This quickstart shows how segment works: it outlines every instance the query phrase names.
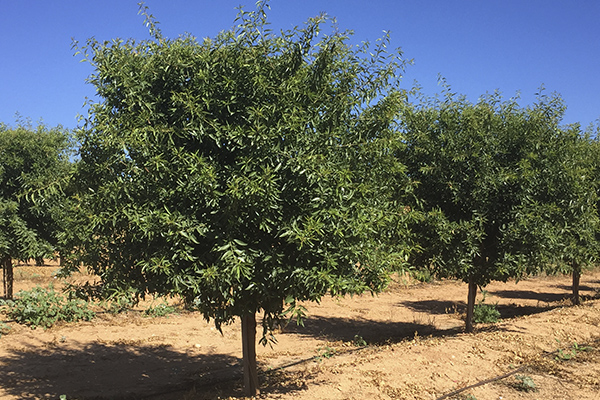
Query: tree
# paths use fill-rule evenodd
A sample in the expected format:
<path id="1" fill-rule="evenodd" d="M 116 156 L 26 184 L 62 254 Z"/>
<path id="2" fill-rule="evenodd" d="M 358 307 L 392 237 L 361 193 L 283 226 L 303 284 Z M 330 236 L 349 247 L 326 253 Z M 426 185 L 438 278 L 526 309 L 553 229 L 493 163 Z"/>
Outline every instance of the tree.
<path id="1" fill-rule="evenodd" d="M 4 273 L 4 296 L 10 299 L 13 295 L 13 259 L 24 260 L 53 257 L 57 242 L 58 225 L 53 210 L 57 200 L 57 193 L 51 189 L 63 181 L 69 169 L 69 150 L 71 145 L 69 132 L 60 127 L 50 129 L 42 125 L 34 129 L 29 125 L 20 122 L 16 129 L 0 123 L 0 258 Z"/>
<path id="2" fill-rule="evenodd" d="M 404 63 L 398 53 L 386 54 L 387 37 L 374 46 L 350 47 L 347 35 L 332 24 L 327 35 L 326 15 L 309 20 L 303 28 L 274 34 L 267 27 L 264 2 L 253 12 L 240 11 L 237 27 L 201 42 L 188 35 L 173 40 L 164 38 L 144 8 L 153 39 L 140 42 L 116 40 L 101 44 L 92 39 L 83 49 L 96 71 L 89 79 L 102 101 L 91 105 L 89 117 L 81 136 L 81 159 L 77 166 L 79 229 L 70 239 L 82 262 L 100 275 L 107 288 L 134 290 L 140 297 L 147 293 L 180 295 L 219 327 L 240 316 L 242 323 L 245 386 L 250 396 L 258 392 L 255 355 L 256 313 L 263 312 L 263 340 L 282 316 L 301 316 L 300 301 L 317 301 L 328 292 L 335 295 L 381 290 L 389 278 L 386 264 L 370 262 L 383 254 L 377 224 L 387 224 L 381 205 L 404 190 L 403 166 L 393 157 L 394 120 L 405 97 L 393 88 Z"/>
<path id="3" fill-rule="evenodd" d="M 466 331 L 473 331 L 473 313 L 477 289 L 493 280 L 505 281 L 511 277 L 516 278 L 538 271 L 556 257 L 557 231 L 550 220 L 542 218 L 534 225 L 537 202 L 531 199 L 539 199 L 545 209 L 551 199 L 541 197 L 540 183 L 548 173 L 541 167 L 549 160 L 540 158 L 549 153 L 562 151 L 555 137 L 563 134 L 557 125 L 564 110 L 560 98 L 539 96 L 539 102 L 530 107 L 521 108 L 514 99 L 504 102 L 499 94 L 483 96 L 476 105 L 454 94 L 448 89 L 444 96 L 431 99 L 423 98 L 420 104 L 406 104 L 401 117 L 407 147 L 397 155 L 406 163 L 409 176 L 416 181 L 415 195 L 421 200 L 426 217 L 414 230 L 422 252 L 412 254 L 412 261 L 415 265 L 433 268 L 438 276 L 461 279 L 468 284 Z"/>
<path id="4" fill-rule="evenodd" d="M 549 272 L 567 272 L 572 274 L 572 304 L 580 305 L 579 287 L 582 271 L 594 264 L 598 256 L 598 242 L 596 236 L 600 226 L 597 204 L 598 200 L 597 161 L 594 144 L 589 136 L 581 132 L 579 125 L 573 125 L 554 129 L 552 136 L 547 138 L 546 143 L 538 148 L 536 157 L 531 160 L 532 166 L 539 172 L 537 179 L 530 180 L 522 208 L 523 212 L 519 212 L 519 226 L 534 232 L 538 243 L 542 243 L 552 255 L 544 269 Z"/>

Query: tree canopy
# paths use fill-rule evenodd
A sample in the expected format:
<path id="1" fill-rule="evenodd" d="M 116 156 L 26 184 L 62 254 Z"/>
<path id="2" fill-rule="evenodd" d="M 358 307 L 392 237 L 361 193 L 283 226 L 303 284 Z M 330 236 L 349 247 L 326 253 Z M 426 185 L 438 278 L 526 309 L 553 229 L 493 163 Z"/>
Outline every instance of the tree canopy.
<path id="1" fill-rule="evenodd" d="M 12 259 L 25 261 L 29 259 L 39 259 L 43 257 L 53 257 L 56 250 L 58 227 L 54 208 L 59 200 L 59 191 L 51 190 L 63 182 L 70 166 L 69 158 L 71 146 L 70 133 L 60 127 L 50 129 L 40 124 L 36 129 L 26 123 L 20 123 L 15 129 L 0 123 L 0 256 L 4 270 L 5 297 L 12 298 Z"/>
<path id="2" fill-rule="evenodd" d="M 505 281 L 509 278 L 518 278 L 540 270 L 558 259 L 561 251 L 569 247 L 574 258 L 577 248 L 568 244 L 556 245 L 566 238 L 561 226 L 570 225 L 574 219 L 566 214 L 577 208 L 570 201 L 593 202 L 580 192 L 573 194 L 569 190 L 585 181 L 574 181 L 583 163 L 571 164 L 578 151 L 572 151 L 577 142 L 576 134 L 558 126 L 565 108 L 560 97 L 540 95 L 537 103 L 529 107 L 520 107 L 515 99 L 504 101 L 498 93 L 484 96 L 475 104 L 453 94 L 448 90 L 444 96 L 431 99 L 424 98 L 420 104 L 407 104 L 402 113 L 402 122 L 407 146 L 398 156 L 406 163 L 410 177 L 416 181 L 415 193 L 428 217 L 414 228 L 422 251 L 413 255 L 413 262 L 421 266 L 433 268 L 438 276 L 462 279 L 469 284 L 466 330 L 472 331 L 472 315 L 477 287 L 486 285 L 492 280 Z M 551 208 L 556 215 L 547 214 Z"/>
<path id="3" fill-rule="evenodd" d="M 343 32 L 325 15 L 309 20 L 303 27 L 277 33 L 268 30 L 264 2 L 253 12 L 240 11 L 235 28 L 200 41 L 188 35 L 173 39 L 164 38 L 148 14 L 153 39 L 140 42 L 117 39 L 103 44 L 91 39 L 82 50 L 96 70 L 89 79 L 101 100 L 91 106 L 85 128 L 81 131 L 81 159 L 77 166 L 79 230 L 69 238 L 78 251 L 76 259 L 98 273 L 107 287 L 132 289 L 140 296 L 149 293 L 181 295 L 220 327 L 241 315 L 244 334 L 244 358 L 253 360 L 254 314 L 262 311 L 265 334 L 284 313 L 301 314 L 298 301 L 317 301 L 324 295 L 380 291 L 390 275 L 383 258 L 387 238 L 400 233 L 408 213 L 390 218 L 382 204 L 401 203 L 409 188 L 402 164 L 392 155 L 399 145 L 394 122 L 406 97 L 396 87 L 404 65 L 400 52 L 387 53 L 388 37 L 356 48 L 348 43 L 349 33 Z M 378 226 L 387 226 L 386 234 L 380 236 Z M 250 376 L 249 393 L 257 392 Z"/>
<path id="4" fill-rule="evenodd" d="M 536 168 L 539 172 L 539 178 L 531 181 L 526 189 L 528 194 L 522 208 L 524 212 L 520 213 L 520 232 L 524 226 L 543 248 L 538 251 L 552 254 L 543 267 L 548 272 L 570 272 L 573 276 L 573 302 L 579 305 L 579 281 L 582 271 L 594 264 L 598 257 L 598 242 L 597 237 L 600 225 L 597 206 L 598 198 L 598 182 L 596 174 L 598 163 L 595 144 L 589 135 L 582 133 L 578 124 L 557 129 L 544 145 L 540 146 L 535 159 Z"/>

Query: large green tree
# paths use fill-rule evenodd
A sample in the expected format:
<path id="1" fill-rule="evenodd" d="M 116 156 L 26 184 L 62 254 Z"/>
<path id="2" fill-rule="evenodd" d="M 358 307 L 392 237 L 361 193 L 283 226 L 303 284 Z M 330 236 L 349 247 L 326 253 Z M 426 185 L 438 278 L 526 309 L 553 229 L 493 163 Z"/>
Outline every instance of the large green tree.
<path id="1" fill-rule="evenodd" d="M 4 294 L 6 298 L 13 298 L 13 259 L 24 261 L 30 259 L 37 259 L 54 256 L 59 228 L 55 213 L 60 194 L 60 185 L 64 182 L 70 167 L 69 155 L 71 146 L 70 133 L 60 127 L 50 129 L 42 125 L 35 128 L 26 123 L 20 123 L 14 128 L 0 123 L 0 259 L 4 273 Z"/>
<path id="2" fill-rule="evenodd" d="M 550 203 L 561 204 L 564 198 L 555 199 L 545 183 L 551 180 L 547 166 L 560 160 L 549 160 L 548 156 L 563 151 L 561 145 L 564 134 L 559 125 L 564 108 L 559 97 L 541 95 L 532 107 L 520 107 L 515 99 L 504 101 L 499 94 L 486 95 L 474 104 L 448 90 L 443 95 L 432 99 L 424 98 L 418 104 L 407 104 L 401 115 L 406 146 L 398 155 L 407 164 L 409 175 L 417 182 L 415 191 L 427 216 L 414 230 L 422 251 L 413 255 L 412 262 L 421 267 L 433 268 L 438 276 L 456 278 L 468 283 L 466 330 L 473 331 L 473 313 L 477 289 L 493 280 L 503 281 L 536 272 L 557 260 L 560 229 L 556 229 L 554 220 L 538 213 L 553 207 Z"/>
<path id="3" fill-rule="evenodd" d="M 142 297 L 145 293 L 179 294 L 219 326 L 241 316 L 243 337 L 244 378 L 250 396 L 258 392 L 255 354 L 256 314 L 261 312 L 265 335 L 284 313 L 301 313 L 300 301 L 318 301 L 325 293 L 340 294 L 382 290 L 388 277 L 379 225 L 385 226 L 387 238 L 400 233 L 389 225 L 406 226 L 403 222 L 382 212 L 389 199 L 399 199 L 407 186 L 403 168 L 393 156 L 395 119 L 405 97 L 394 89 L 404 65 L 399 53 L 386 53 L 387 37 L 373 45 L 349 46 L 347 33 L 340 32 L 325 15 L 309 20 L 304 27 L 275 34 L 268 29 L 263 2 L 254 13 L 241 10 L 234 28 L 199 42 L 189 35 L 170 40 L 162 36 L 151 16 L 147 15 L 153 39 L 140 42 L 116 40 L 101 44 L 92 39 L 83 49 L 96 71 L 89 79 L 101 100 L 92 106 L 81 140 L 81 159 L 77 166 L 79 227 L 69 240 L 79 252 L 79 260 L 99 274 L 107 287 L 133 290 Z"/>

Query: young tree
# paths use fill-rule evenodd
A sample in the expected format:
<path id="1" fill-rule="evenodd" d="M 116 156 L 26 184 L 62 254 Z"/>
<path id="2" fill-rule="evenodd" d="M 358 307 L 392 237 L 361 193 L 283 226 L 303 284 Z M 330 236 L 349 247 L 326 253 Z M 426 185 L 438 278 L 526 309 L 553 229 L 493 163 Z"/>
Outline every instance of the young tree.
<path id="1" fill-rule="evenodd" d="M 417 182 L 416 195 L 422 202 L 423 210 L 428 214 L 423 223 L 414 228 L 423 251 L 413 255 L 413 264 L 432 267 L 439 276 L 461 279 L 468 284 L 466 331 L 473 331 L 473 312 L 478 287 L 487 285 L 492 280 L 504 281 L 512 277 L 517 278 L 540 269 L 556 256 L 556 247 L 549 245 L 559 239 L 551 221 L 543 218 L 537 226 L 529 216 L 536 214 L 535 206 L 539 204 L 531 199 L 541 199 L 540 180 L 546 179 L 547 171 L 541 167 L 548 161 L 539 159 L 548 153 L 562 151 L 555 136 L 563 134 L 557 126 L 564 108 L 558 97 L 540 97 L 540 101 L 531 107 L 521 108 L 515 100 L 503 101 L 499 94 L 487 95 L 474 104 L 449 92 L 442 98 L 424 99 L 421 104 L 407 106 L 401 115 L 407 147 L 398 155 L 407 165 L 409 175 Z M 546 197 L 542 207 L 548 207 Z"/>
<path id="2" fill-rule="evenodd" d="M 70 134 L 60 127 L 49 129 L 42 125 L 35 128 L 21 123 L 15 129 L 0 123 L 0 258 L 4 273 L 4 296 L 10 299 L 13 295 L 13 259 L 24 260 L 53 257 L 57 240 L 58 225 L 53 213 L 57 193 L 50 190 L 63 180 L 69 169 Z M 42 189 L 46 195 L 40 195 Z"/>
<path id="3" fill-rule="evenodd" d="M 263 339 L 283 314 L 300 315 L 299 301 L 318 301 L 325 293 L 340 294 L 381 290 L 389 276 L 385 263 L 372 263 L 373 257 L 382 255 L 376 224 L 387 223 L 381 205 L 404 188 L 403 168 L 393 156 L 394 121 L 405 97 L 393 89 L 404 65 L 399 53 L 386 54 L 387 37 L 373 48 L 349 46 L 347 33 L 339 32 L 334 24 L 327 34 L 325 15 L 309 20 L 303 28 L 274 34 L 267 27 L 264 2 L 253 12 L 240 11 L 237 27 L 200 42 L 188 35 L 173 40 L 164 38 L 150 15 L 146 14 L 154 39 L 140 42 L 116 40 L 102 44 L 91 39 L 83 50 L 96 70 L 90 79 L 102 101 L 93 104 L 81 140 L 81 161 L 77 164 L 78 199 L 81 212 L 80 231 L 70 238 L 83 263 L 99 274 L 107 287 L 134 289 L 139 296 L 149 293 L 181 295 L 220 327 L 241 316 L 243 339 L 244 379 L 249 396 L 258 392 L 255 352 L 256 313 L 263 312 Z"/>

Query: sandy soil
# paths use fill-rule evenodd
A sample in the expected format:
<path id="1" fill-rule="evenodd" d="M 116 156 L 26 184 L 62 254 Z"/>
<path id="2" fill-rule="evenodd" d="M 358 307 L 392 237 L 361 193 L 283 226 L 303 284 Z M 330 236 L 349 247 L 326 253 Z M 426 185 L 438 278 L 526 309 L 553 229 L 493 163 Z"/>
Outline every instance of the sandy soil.
<path id="1" fill-rule="evenodd" d="M 600 269 L 583 275 L 581 292 L 586 300 L 581 306 L 573 307 L 568 300 L 570 277 L 539 277 L 515 283 L 494 283 L 488 286 L 486 303 L 497 303 L 503 320 L 494 324 L 479 324 L 474 334 L 463 334 L 463 319 L 467 287 L 460 282 L 448 281 L 423 284 L 400 278 L 384 294 L 340 299 L 325 298 L 321 304 L 307 304 L 309 314 L 303 328 L 292 324 L 276 334 L 277 344 L 257 349 L 261 371 L 262 399 L 436 399 L 455 390 L 512 372 L 508 377 L 468 389 L 449 399 L 600 399 Z M 0 399 L 58 399 L 63 394 L 68 399 L 221 399 L 242 397 L 241 376 L 241 335 L 238 323 L 225 327 L 222 334 L 196 313 L 185 312 L 158 318 L 144 317 L 142 311 L 150 302 L 134 310 L 120 315 L 100 314 L 91 322 L 59 325 L 47 330 L 32 329 L 9 322 L 11 330 L 0 338 Z M 49 283 L 56 266 L 37 267 L 24 265 L 15 269 L 15 291 Z M 532 382 L 536 390 L 523 391 Z"/>

